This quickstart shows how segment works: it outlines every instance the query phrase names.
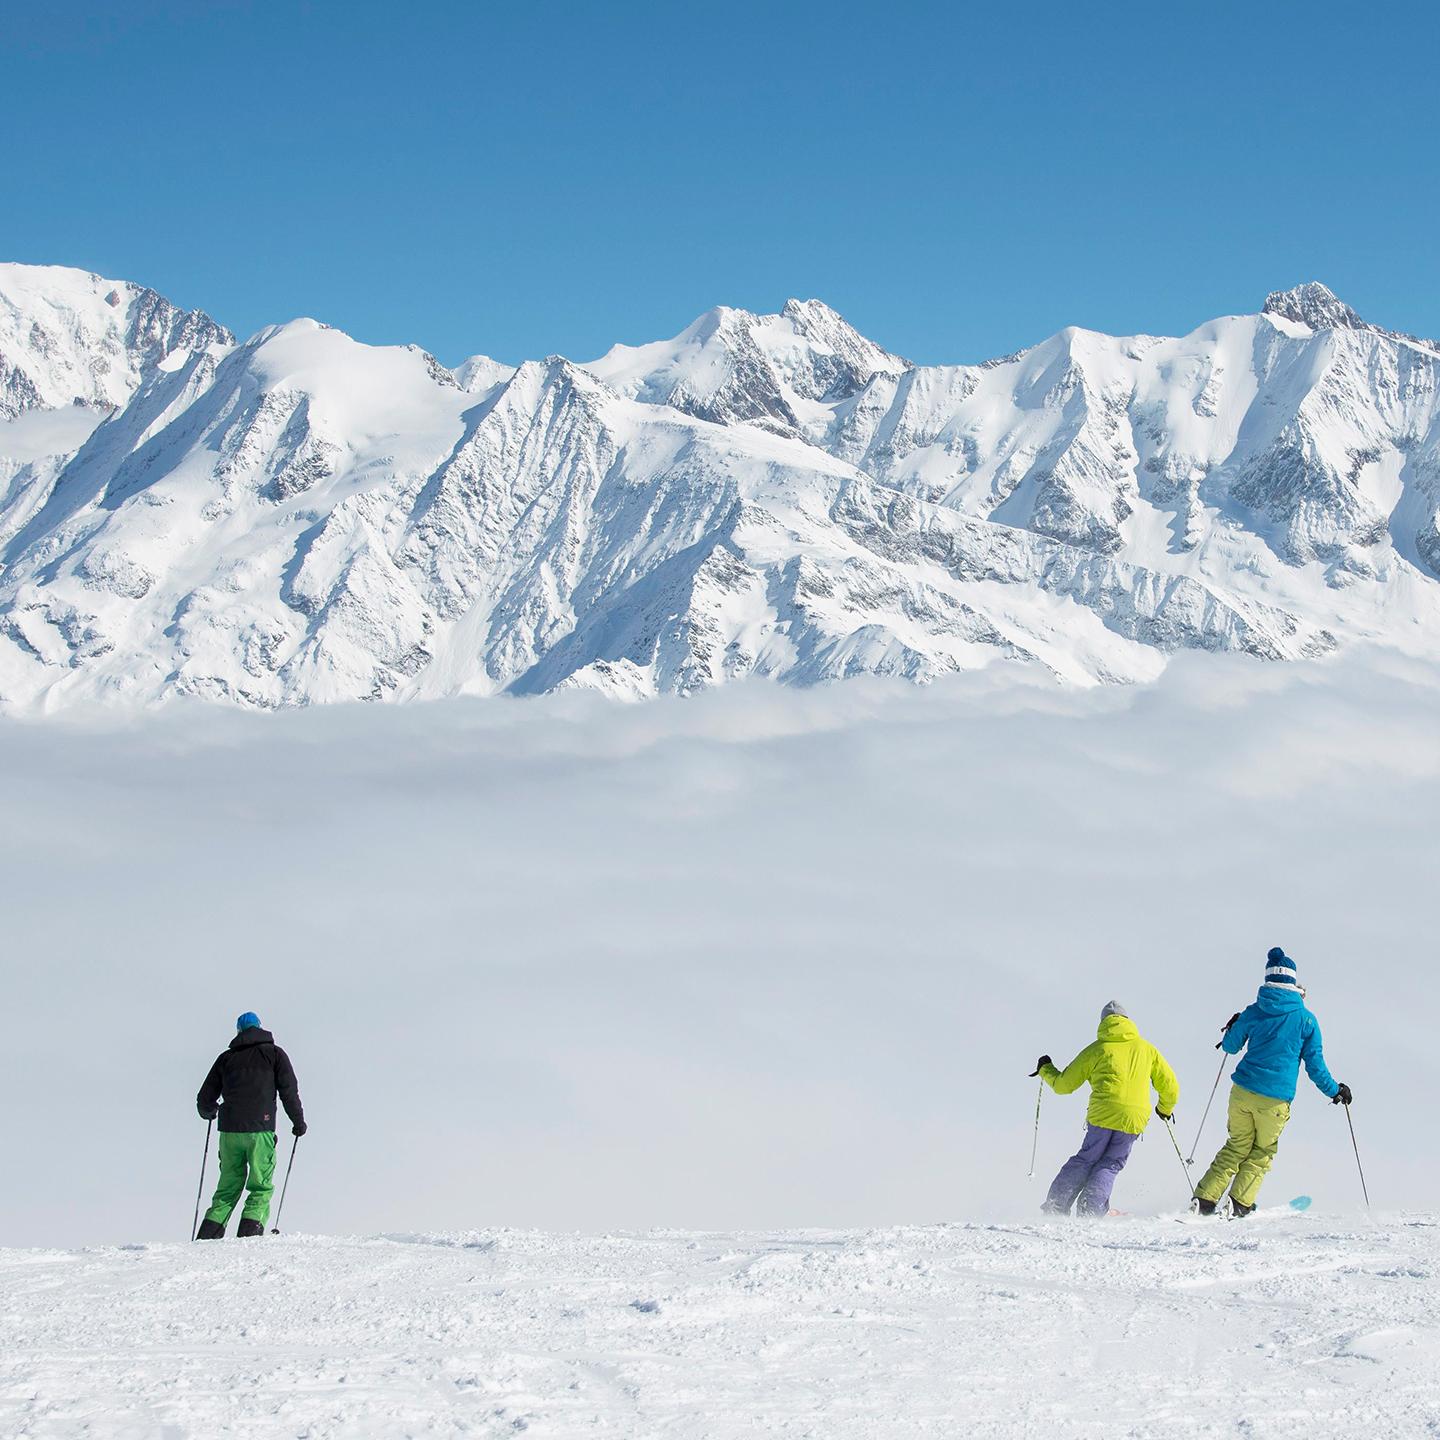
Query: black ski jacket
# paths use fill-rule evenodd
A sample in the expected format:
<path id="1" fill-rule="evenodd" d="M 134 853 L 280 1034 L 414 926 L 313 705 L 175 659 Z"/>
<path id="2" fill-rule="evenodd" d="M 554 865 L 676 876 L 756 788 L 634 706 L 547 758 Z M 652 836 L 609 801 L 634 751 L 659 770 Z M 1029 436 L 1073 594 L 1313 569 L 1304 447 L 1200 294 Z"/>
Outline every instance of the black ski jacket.
<path id="1" fill-rule="evenodd" d="M 305 1124 L 295 1073 L 286 1052 L 275 1044 L 271 1033 L 256 1026 L 239 1032 L 213 1064 L 197 1095 L 197 1107 L 202 1118 L 213 1120 L 218 1112 L 221 1133 L 250 1133 L 276 1130 L 277 1095 L 293 1125 L 303 1129 Z"/>

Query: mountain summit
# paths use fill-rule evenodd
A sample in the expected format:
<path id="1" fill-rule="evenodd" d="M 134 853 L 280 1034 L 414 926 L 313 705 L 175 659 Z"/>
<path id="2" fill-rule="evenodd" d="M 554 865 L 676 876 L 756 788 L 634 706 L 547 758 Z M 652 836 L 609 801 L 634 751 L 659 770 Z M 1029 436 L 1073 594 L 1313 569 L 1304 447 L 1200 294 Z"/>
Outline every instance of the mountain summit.
<path id="1" fill-rule="evenodd" d="M 674 339 L 636 347 L 619 345 L 586 367 L 617 393 L 649 403 L 670 405 L 696 417 L 722 423 L 768 421 L 795 432 L 804 428 L 801 413 L 810 402 L 835 402 L 857 394 L 876 374 L 901 374 L 910 366 L 856 332 L 841 316 L 818 300 L 789 300 L 779 314 L 761 316 L 723 306 L 706 313 Z"/>
<path id="2" fill-rule="evenodd" d="M 1342 328 L 1359 330 L 1372 328 L 1349 305 L 1342 301 L 1324 284 L 1312 281 L 1288 290 L 1271 292 L 1266 299 L 1262 313 L 1281 316 L 1314 329 L 1329 329 Z"/>
<path id="3" fill-rule="evenodd" d="M 1071 328 L 1014 356 L 978 365 L 916 366 L 867 339 L 822 302 L 792 300 L 773 315 L 719 307 L 668 340 L 618 346 L 586 365 L 555 357 L 510 368 L 478 355 L 453 372 L 416 346 L 368 347 L 310 320 L 269 328 L 242 344 L 200 311 L 183 311 L 144 288 L 50 267 L 2 266 L 0 290 L 0 702 L 16 709 L 188 695 L 254 707 L 583 687 L 630 699 L 760 677 L 801 685 L 868 673 L 920 681 L 1002 661 L 1033 665 L 1075 685 L 1146 680 L 1178 649 L 1239 652 L 1278 662 L 1372 639 L 1431 654 L 1440 633 L 1440 355 L 1429 343 L 1374 327 L 1316 282 L 1270 295 L 1261 314 L 1219 318 L 1180 338 L 1117 338 Z"/>
<path id="4" fill-rule="evenodd" d="M 1288 290 L 1271 292 L 1267 297 L 1262 313 L 1278 316 L 1306 326 L 1313 330 L 1345 329 L 1366 331 L 1394 337 L 1440 350 L 1436 342 L 1403 333 L 1390 331 L 1365 320 L 1350 306 L 1340 299 L 1323 283 L 1312 281 Z"/>
<path id="5" fill-rule="evenodd" d="M 72 405 L 105 409 L 125 404 L 147 375 L 182 355 L 210 347 L 234 345 L 234 336 L 200 311 L 183 311 L 149 288 L 60 267 L 0 264 L 0 419 L 12 419 L 24 412 Z"/>

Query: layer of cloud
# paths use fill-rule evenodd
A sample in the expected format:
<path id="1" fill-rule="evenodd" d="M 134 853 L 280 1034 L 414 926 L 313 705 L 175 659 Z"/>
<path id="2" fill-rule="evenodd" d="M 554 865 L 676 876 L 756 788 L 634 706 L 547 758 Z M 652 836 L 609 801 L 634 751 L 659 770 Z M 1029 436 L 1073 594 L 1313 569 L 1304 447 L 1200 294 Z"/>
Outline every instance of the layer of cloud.
<path id="1" fill-rule="evenodd" d="M 1153 689 L 1078 693 L 992 672 L 919 691 L 870 682 L 805 693 L 755 686 L 629 708 L 577 697 L 251 716 L 201 709 L 98 723 L 6 724 L 0 734 L 9 1142 L 27 1177 L 0 1196 L 0 1241 L 72 1244 L 187 1234 L 203 1133 L 191 1097 L 240 1009 L 256 1008 L 294 1056 L 314 1126 L 298 1158 L 287 1218 L 295 1228 L 351 1231 L 507 1224 L 564 1227 L 856 1224 L 1031 1213 L 1042 1181 L 1027 1182 L 1035 1054 L 1078 1051 L 1106 998 L 1120 997 L 1181 1071 L 1186 1147 L 1214 1077 L 1216 1027 L 1252 996 L 1269 944 L 1299 955 L 1337 1074 L 1353 1084 L 1374 1193 L 1388 1205 L 1428 1202 L 1439 1171 L 1398 1102 L 1426 1083 L 1436 982 L 1428 980 L 1440 786 L 1440 679 L 1429 669 L 1375 654 L 1328 665 L 1278 667 L 1182 656 Z M 1343 1121 L 1312 1092 L 1299 1102 L 1273 1186 L 1343 1207 L 1358 1197 Z M 1156 1208 L 1185 1199 L 1175 1155 L 1158 1132 L 1140 1148 L 1119 1196 L 1126 1208 Z M 1046 1099 L 1040 1169 L 1050 1172 L 1079 1135 L 1083 1101 Z"/>

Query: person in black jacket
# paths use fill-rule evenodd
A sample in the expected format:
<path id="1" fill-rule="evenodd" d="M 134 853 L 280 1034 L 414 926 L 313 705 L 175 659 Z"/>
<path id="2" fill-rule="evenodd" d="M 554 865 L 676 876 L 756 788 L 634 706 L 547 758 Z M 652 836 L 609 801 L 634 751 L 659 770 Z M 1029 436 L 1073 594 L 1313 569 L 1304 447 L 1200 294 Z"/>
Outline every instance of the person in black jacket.
<path id="1" fill-rule="evenodd" d="M 248 1182 L 248 1194 L 237 1233 L 239 1237 L 262 1236 L 269 1213 L 275 1168 L 277 1096 L 292 1124 L 292 1132 L 297 1138 L 307 1132 L 293 1065 L 252 1011 L 237 1019 L 237 1035 L 213 1064 L 196 1098 L 200 1117 L 213 1121 L 218 1113 L 220 1176 L 212 1201 L 197 1234 L 198 1239 L 223 1239 L 226 1223 Z"/>

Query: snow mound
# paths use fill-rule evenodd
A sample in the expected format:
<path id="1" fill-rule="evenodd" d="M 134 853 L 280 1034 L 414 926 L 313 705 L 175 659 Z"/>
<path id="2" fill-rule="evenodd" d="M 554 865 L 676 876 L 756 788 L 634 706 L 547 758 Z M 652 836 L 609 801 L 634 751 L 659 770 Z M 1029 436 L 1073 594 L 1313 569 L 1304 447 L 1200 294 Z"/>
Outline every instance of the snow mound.
<path id="1" fill-rule="evenodd" d="M 1263 1212 L 1255 1222 L 1182 1226 L 1167 1218 L 825 1232 L 567 1235 L 506 1231 L 343 1239 L 295 1236 L 251 1242 L 0 1253 L 5 1306 L 0 1322 L 0 1430 L 29 1437 L 269 1437 L 586 1435 L 897 1437 L 1149 1435 L 1347 1437 L 1430 1433 L 1440 1378 L 1440 1333 L 1431 1292 L 1440 1254 L 1440 1221 L 1418 1216 L 1362 1224 Z"/>

